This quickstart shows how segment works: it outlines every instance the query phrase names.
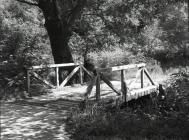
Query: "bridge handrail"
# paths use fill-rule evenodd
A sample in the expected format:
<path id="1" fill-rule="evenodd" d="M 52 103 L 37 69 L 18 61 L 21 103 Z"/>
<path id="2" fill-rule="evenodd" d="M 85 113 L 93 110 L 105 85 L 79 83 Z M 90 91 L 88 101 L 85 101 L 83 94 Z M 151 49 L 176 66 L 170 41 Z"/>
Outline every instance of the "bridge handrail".
<path id="1" fill-rule="evenodd" d="M 137 68 L 145 67 L 147 65 L 144 63 L 140 63 L 138 64 L 133 64 L 127 65 L 115 66 L 107 68 L 98 68 L 96 69 L 100 72 L 109 71 L 117 71 L 130 69 Z"/>
<path id="2" fill-rule="evenodd" d="M 26 69 L 31 70 L 37 69 L 50 68 L 63 67 L 76 66 L 78 66 L 82 64 L 83 63 L 65 63 L 61 64 L 52 64 L 42 65 L 36 66 L 32 66 Z"/>

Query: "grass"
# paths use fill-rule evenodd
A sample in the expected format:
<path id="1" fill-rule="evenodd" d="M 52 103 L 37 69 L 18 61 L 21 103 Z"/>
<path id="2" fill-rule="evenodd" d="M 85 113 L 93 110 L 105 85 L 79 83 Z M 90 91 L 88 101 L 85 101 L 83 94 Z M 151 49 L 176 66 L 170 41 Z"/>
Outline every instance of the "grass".
<path id="1" fill-rule="evenodd" d="M 166 91 L 167 95 L 165 101 L 160 98 L 156 98 L 154 103 L 149 102 L 146 106 L 142 108 L 139 106 L 135 108 L 129 108 L 129 107 L 121 109 L 119 106 L 115 106 L 110 103 L 106 103 L 100 102 L 96 104 L 90 105 L 83 111 L 79 110 L 74 110 L 69 116 L 67 120 L 67 128 L 72 135 L 72 138 L 78 140 L 88 140 L 99 139 L 106 140 L 104 139 L 121 140 L 184 140 L 189 138 L 189 89 L 189 74 L 185 73 L 179 73 L 175 76 L 172 76 L 169 80 L 166 86 Z"/>

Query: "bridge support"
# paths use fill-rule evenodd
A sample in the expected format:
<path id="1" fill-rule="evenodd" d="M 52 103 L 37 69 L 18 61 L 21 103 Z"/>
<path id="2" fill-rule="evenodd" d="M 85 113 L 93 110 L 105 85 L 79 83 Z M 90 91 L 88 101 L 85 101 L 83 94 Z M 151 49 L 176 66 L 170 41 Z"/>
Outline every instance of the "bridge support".
<path id="1" fill-rule="evenodd" d="M 97 71 L 96 82 L 96 100 L 99 101 L 100 99 L 100 76 L 98 72 Z"/>
<path id="2" fill-rule="evenodd" d="M 127 98 L 127 86 L 125 80 L 125 71 L 123 70 L 121 70 L 121 89 L 124 102 L 126 102 Z"/>
<path id="3" fill-rule="evenodd" d="M 31 97 L 30 88 L 30 70 L 27 70 L 27 94 L 28 92 L 30 97 Z"/>

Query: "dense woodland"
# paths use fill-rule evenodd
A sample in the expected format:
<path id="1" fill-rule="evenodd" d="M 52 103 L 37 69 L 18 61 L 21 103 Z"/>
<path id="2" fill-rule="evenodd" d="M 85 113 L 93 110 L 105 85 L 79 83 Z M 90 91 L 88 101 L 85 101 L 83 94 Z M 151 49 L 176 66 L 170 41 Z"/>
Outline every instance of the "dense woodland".
<path id="1" fill-rule="evenodd" d="M 166 101 L 157 100 L 156 104 L 151 104 L 146 107 L 127 108 L 119 109 L 112 104 L 108 105 L 100 102 L 93 115 L 89 110 L 94 108 L 90 106 L 85 110 L 75 110 L 69 116 L 67 120 L 67 128 L 74 138 L 81 139 L 101 139 L 109 137 L 117 140 L 124 139 L 188 139 L 189 118 L 189 75 L 188 70 L 189 62 L 188 1 L 186 0 L 68 0 L 0 0 L 0 96 L 1 100 L 8 100 L 12 98 L 22 98 L 22 94 L 26 89 L 26 68 L 30 66 L 44 64 L 78 62 L 91 63 L 97 67 L 106 67 L 143 62 L 147 63 L 150 72 L 163 79 L 165 75 L 170 75 L 162 83 L 166 93 Z M 42 73 L 47 77 L 51 71 Z M 138 133 L 139 129 L 143 130 Z"/>

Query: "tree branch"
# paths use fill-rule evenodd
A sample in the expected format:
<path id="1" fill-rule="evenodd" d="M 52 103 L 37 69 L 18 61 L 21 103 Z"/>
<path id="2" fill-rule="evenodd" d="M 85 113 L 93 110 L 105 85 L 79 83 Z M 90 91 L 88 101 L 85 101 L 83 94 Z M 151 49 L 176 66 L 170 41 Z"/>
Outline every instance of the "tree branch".
<path id="1" fill-rule="evenodd" d="M 34 3 L 23 0 L 16 0 L 16 1 L 30 5 L 36 6 L 40 6 L 39 5 L 38 3 Z"/>
<path id="2" fill-rule="evenodd" d="M 71 25 L 72 25 L 75 20 L 79 14 L 81 14 L 82 9 L 83 9 L 86 4 L 86 0 L 78 0 L 77 5 L 73 8 L 71 14 L 70 12 L 70 16 L 68 20 L 68 24 Z"/>

